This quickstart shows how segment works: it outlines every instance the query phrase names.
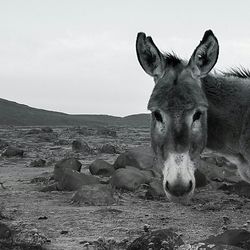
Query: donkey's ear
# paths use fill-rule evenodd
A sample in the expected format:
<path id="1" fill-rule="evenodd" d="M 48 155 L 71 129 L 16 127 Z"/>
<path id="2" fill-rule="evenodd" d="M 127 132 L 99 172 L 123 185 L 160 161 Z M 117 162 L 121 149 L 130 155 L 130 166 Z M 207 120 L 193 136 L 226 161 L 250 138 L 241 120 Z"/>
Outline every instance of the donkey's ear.
<path id="1" fill-rule="evenodd" d="M 145 72 L 154 77 L 159 78 L 163 76 L 165 67 L 165 61 L 163 56 L 154 43 L 151 37 L 146 37 L 145 33 L 138 33 L 136 43 L 136 50 L 138 59 L 140 64 L 145 71 Z"/>
<path id="2" fill-rule="evenodd" d="M 217 62 L 219 51 L 219 46 L 217 38 L 216 38 L 211 30 L 207 30 L 204 35 L 200 43 L 193 53 L 188 64 L 188 65 L 191 69 L 192 72 L 195 77 L 203 77 L 207 75 Z"/>

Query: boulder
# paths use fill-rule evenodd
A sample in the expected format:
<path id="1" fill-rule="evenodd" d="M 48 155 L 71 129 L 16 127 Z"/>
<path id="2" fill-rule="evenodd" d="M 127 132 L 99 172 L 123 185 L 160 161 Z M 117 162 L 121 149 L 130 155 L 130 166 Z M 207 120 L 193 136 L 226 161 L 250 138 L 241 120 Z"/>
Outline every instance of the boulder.
<path id="1" fill-rule="evenodd" d="M 57 181 L 61 179 L 64 174 L 64 170 L 67 169 L 75 170 L 76 171 L 80 172 L 82 164 L 77 159 L 73 158 L 65 158 L 67 159 L 63 159 L 56 163 L 54 169 L 54 179 Z"/>
<path id="2" fill-rule="evenodd" d="M 127 250 L 133 250 L 152 249 L 156 250 L 167 249 L 175 249 L 179 246 L 184 244 L 183 240 L 181 239 L 179 235 L 178 235 L 170 229 L 163 229 L 159 230 L 153 231 L 136 239 L 128 246 Z"/>
<path id="3" fill-rule="evenodd" d="M 207 239 L 203 241 L 204 243 L 212 245 L 213 244 L 217 246 L 218 245 L 225 245 L 232 246 L 244 249 L 250 249 L 250 232 L 247 231 L 243 229 L 230 229 L 232 230 L 227 230 L 221 234 L 220 234 L 216 236 L 211 236 Z M 237 249 L 235 248 L 225 248 L 228 249 Z"/>
<path id="4" fill-rule="evenodd" d="M 149 184 L 148 189 L 146 193 L 146 198 L 155 200 L 160 199 L 162 199 L 166 197 L 166 195 L 164 191 L 163 186 L 162 180 L 158 179 L 157 180 L 156 178 L 152 180 Z"/>
<path id="5" fill-rule="evenodd" d="M 203 187 L 207 185 L 209 182 L 205 175 L 198 169 L 196 169 L 194 175 L 195 175 L 196 187 L 197 188 Z"/>
<path id="6" fill-rule="evenodd" d="M 28 135 L 39 134 L 41 133 L 41 130 L 37 128 L 32 128 L 34 129 L 30 129 L 29 132 L 28 130 L 26 134 Z"/>
<path id="7" fill-rule="evenodd" d="M 234 246 L 218 244 L 213 244 L 201 242 L 197 242 L 199 243 L 187 244 L 183 245 L 176 249 L 179 250 L 212 250 L 245 250 L 242 248 L 236 247 Z"/>
<path id="8" fill-rule="evenodd" d="M 72 143 L 72 150 L 78 152 L 87 153 L 91 153 L 92 151 L 92 150 L 88 144 L 88 143 L 82 140 L 78 139 L 76 141 L 75 139 Z"/>
<path id="9" fill-rule="evenodd" d="M 2 156 L 8 157 L 12 157 L 16 156 L 23 157 L 24 153 L 24 150 L 21 149 L 16 147 L 10 146 L 8 146 L 4 151 L 2 154 Z"/>
<path id="10" fill-rule="evenodd" d="M 70 169 L 65 169 L 61 178 L 59 179 L 57 187 L 59 191 L 74 191 L 80 189 L 83 185 L 98 184 L 100 183 L 98 178 L 94 176 L 89 175 Z"/>
<path id="11" fill-rule="evenodd" d="M 117 147 L 111 144 L 107 143 L 107 144 L 102 145 L 99 150 L 101 153 L 112 154 L 117 154 L 118 152 Z"/>
<path id="12" fill-rule="evenodd" d="M 40 134 L 39 132 L 38 137 L 41 142 L 56 142 L 58 139 L 58 134 L 54 132 L 48 132 L 50 133 L 44 132 L 41 133 Z"/>
<path id="13" fill-rule="evenodd" d="M 79 204 L 83 203 L 85 204 L 97 206 L 102 205 L 108 206 L 106 205 L 112 205 L 115 201 L 113 197 L 113 193 L 111 188 L 110 185 L 98 184 L 94 184 L 90 185 L 84 185 L 78 190 L 76 192 L 73 196 L 72 199 L 73 202 Z"/>
<path id="14" fill-rule="evenodd" d="M 229 194 L 236 194 L 242 197 L 250 198 L 250 184 L 246 182 L 242 181 L 239 181 L 239 182 L 231 184 L 231 185 L 226 184 L 222 184 L 219 188 L 220 190 L 224 190 L 225 191 Z"/>
<path id="15" fill-rule="evenodd" d="M 125 168 L 117 169 L 112 176 L 110 180 L 111 185 L 118 189 L 125 189 L 131 191 L 133 191 L 137 189 L 140 185 L 148 183 L 149 181 L 148 177 L 141 171 L 139 169 L 132 167 L 129 167 Z"/>
<path id="16" fill-rule="evenodd" d="M 154 156 L 152 151 L 150 147 L 140 146 L 127 151 L 127 152 L 120 154 L 116 160 L 114 164 L 115 169 L 124 168 L 127 166 L 131 166 L 140 169 L 154 169 Z"/>
<path id="17" fill-rule="evenodd" d="M 37 159 L 39 160 L 35 160 L 31 162 L 29 166 L 32 167 L 38 168 L 43 167 L 45 167 L 46 163 L 46 161 L 42 159 Z"/>
<path id="18" fill-rule="evenodd" d="M 115 130 L 105 127 L 100 127 L 102 128 L 98 128 L 96 134 L 98 135 L 109 136 L 115 138 L 117 137 L 117 134 Z"/>
<path id="19" fill-rule="evenodd" d="M 0 241 L 3 240 L 7 240 L 11 238 L 12 236 L 12 232 L 10 228 L 4 224 L 5 223 L 0 222 Z"/>
<path id="20" fill-rule="evenodd" d="M 53 131 L 53 129 L 49 127 L 42 127 L 41 130 L 41 132 L 46 133 L 52 133 Z"/>
<path id="21" fill-rule="evenodd" d="M 9 145 L 7 142 L 1 139 L 0 140 L 0 150 L 1 150 L 8 147 Z"/>
<path id="22" fill-rule="evenodd" d="M 98 159 L 96 160 L 90 164 L 89 169 L 90 173 L 93 175 L 98 175 L 107 177 L 112 175 L 114 172 L 115 171 L 113 165 L 112 165 L 105 161 L 100 159 Z"/>
<path id="23" fill-rule="evenodd" d="M 76 129 L 77 133 L 85 136 L 91 136 L 95 134 L 95 130 L 91 128 L 85 127 L 79 127 L 77 128 Z"/>
<path id="24" fill-rule="evenodd" d="M 210 162 L 204 161 L 206 160 L 201 160 L 199 166 L 199 170 L 205 175 L 208 180 L 210 180 L 218 182 L 224 182 L 224 181 L 228 182 L 233 183 L 237 182 L 241 180 L 240 176 L 237 174 L 237 170 L 231 166 L 234 166 L 232 165 L 228 165 L 224 164 L 224 166 L 220 167 L 217 166 L 217 165 Z"/>

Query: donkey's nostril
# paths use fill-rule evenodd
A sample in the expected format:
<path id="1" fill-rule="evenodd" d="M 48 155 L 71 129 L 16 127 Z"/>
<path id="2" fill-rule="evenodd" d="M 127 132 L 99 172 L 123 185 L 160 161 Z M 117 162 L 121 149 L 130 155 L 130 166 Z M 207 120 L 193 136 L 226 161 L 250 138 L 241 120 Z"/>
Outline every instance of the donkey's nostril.
<path id="1" fill-rule="evenodd" d="M 165 186 L 166 191 L 169 191 L 169 184 L 167 180 Z"/>
<path id="2" fill-rule="evenodd" d="M 192 181 L 189 181 L 188 185 L 184 185 L 180 183 L 175 183 L 175 184 L 171 186 L 167 181 L 166 184 L 166 191 L 167 191 L 174 196 L 178 197 L 183 196 L 191 192 L 192 188 L 193 188 L 193 184 Z"/>
<path id="3" fill-rule="evenodd" d="M 189 193 L 192 189 L 193 188 L 193 184 L 191 180 L 189 182 L 189 187 L 188 191 Z"/>

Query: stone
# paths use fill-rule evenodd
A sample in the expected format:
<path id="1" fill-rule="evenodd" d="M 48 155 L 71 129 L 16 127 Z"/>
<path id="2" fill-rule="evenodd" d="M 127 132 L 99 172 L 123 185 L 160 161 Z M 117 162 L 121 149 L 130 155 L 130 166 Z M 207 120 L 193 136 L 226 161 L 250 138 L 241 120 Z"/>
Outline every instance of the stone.
<path id="1" fill-rule="evenodd" d="M 98 178 L 94 176 L 85 174 L 71 169 L 65 169 L 63 174 L 61 178 L 59 179 L 57 187 L 59 191 L 73 191 L 77 190 L 83 186 L 83 185 L 98 184 L 100 183 Z"/>
<path id="2" fill-rule="evenodd" d="M 154 156 L 152 151 L 150 147 L 141 146 L 129 150 L 124 153 L 120 154 L 116 160 L 114 164 L 115 169 L 124 168 L 127 166 L 131 166 L 140 169 L 154 169 Z"/>
<path id="3" fill-rule="evenodd" d="M 98 128 L 96 134 L 99 135 L 109 136 L 115 138 L 117 137 L 117 134 L 115 130 L 105 127 L 100 127 L 102 128 Z"/>
<path id="4" fill-rule="evenodd" d="M 65 158 L 56 163 L 54 169 L 54 179 L 57 181 L 61 179 L 64 173 L 65 168 L 66 169 L 69 169 L 74 170 L 80 172 L 81 170 L 81 166 L 82 166 L 81 162 L 74 158 Z"/>
<path id="5" fill-rule="evenodd" d="M 92 175 L 98 175 L 107 177 L 111 176 L 114 172 L 115 171 L 113 165 L 103 160 L 99 159 L 96 160 L 90 164 L 89 169 L 89 170 Z"/>
<path id="6" fill-rule="evenodd" d="M 45 167 L 46 163 L 46 161 L 42 159 L 37 159 L 39 160 L 35 160 L 31 162 L 29 166 L 32 167 L 38 168 L 43 167 Z"/>
<path id="7" fill-rule="evenodd" d="M 212 244 L 219 245 L 227 245 L 237 247 L 244 249 L 250 249 L 250 232 L 243 229 L 230 229 L 232 230 L 227 230 L 221 234 L 220 234 L 216 236 L 211 236 L 207 239 L 202 242 Z"/>
<path id="8" fill-rule="evenodd" d="M 179 250 L 212 250 L 245 250 L 242 248 L 236 247 L 234 246 L 218 244 L 213 244 L 202 242 L 197 242 L 199 243 L 187 244 L 183 245 L 176 249 Z"/>
<path id="9" fill-rule="evenodd" d="M 77 130 L 77 133 L 85 136 L 92 136 L 94 135 L 96 131 L 94 129 L 86 127 L 79 127 L 75 130 Z"/>
<path id="10" fill-rule="evenodd" d="M 148 181 L 147 175 L 146 177 L 143 172 L 136 168 L 130 167 L 129 168 L 125 168 L 117 169 L 112 176 L 110 180 L 111 185 L 118 189 L 123 189 L 131 191 L 133 191 L 139 188 L 140 185 L 148 183 L 149 179 Z"/>
<path id="11" fill-rule="evenodd" d="M 250 198 L 250 184 L 246 182 L 242 181 L 239 181 L 239 182 L 231 184 L 231 185 L 226 184 L 222 184 L 219 188 L 220 190 L 224 190 L 225 191 L 229 194 L 236 194 L 242 197 Z"/>
<path id="12" fill-rule="evenodd" d="M 53 131 L 53 129 L 49 127 L 42 127 L 41 130 L 41 132 L 46 133 L 52 133 Z"/>
<path id="13" fill-rule="evenodd" d="M 207 161 L 201 160 L 199 164 L 199 170 L 205 175 L 208 180 L 216 181 L 217 182 L 221 182 L 225 181 L 230 183 L 234 183 L 240 181 L 241 179 L 239 175 L 237 175 L 237 173 L 236 169 L 232 168 L 231 165 L 226 165 L 222 167 L 218 167 L 216 164 L 205 162 Z"/>
<path id="14" fill-rule="evenodd" d="M 170 229 L 161 229 L 159 230 L 153 231 L 146 234 L 136 239 L 128 246 L 127 250 L 135 250 L 150 249 L 150 248 L 155 250 L 168 249 L 175 249 L 179 246 L 184 244 L 183 240 L 181 239 L 179 235 L 178 235 Z"/>
<path id="15" fill-rule="evenodd" d="M 78 152 L 87 153 L 91 153 L 92 151 L 92 150 L 88 144 L 88 143 L 82 140 L 78 139 L 76 141 L 75 139 L 72 143 L 72 150 Z"/>
<path id="16" fill-rule="evenodd" d="M 8 147 L 9 145 L 10 144 L 5 141 L 1 139 L 0 140 L 0 150 L 1 150 Z"/>
<path id="17" fill-rule="evenodd" d="M 39 133 L 38 135 L 38 139 L 42 142 L 56 142 L 58 140 L 58 136 L 57 133 L 51 132 L 48 133 L 44 132 L 43 133 Z"/>
<path id="18" fill-rule="evenodd" d="M 10 146 L 8 146 L 2 154 L 2 156 L 8 157 L 12 157 L 16 156 L 23 157 L 24 155 L 24 150 L 21 149 L 16 147 Z"/>
<path id="19" fill-rule="evenodd" d="M 102 153 L 111 154 L 117 154 L 118 152 L 117 147 L 111 144 L 107 143 L 107 144 L 102 145 L 100 149 L 98 150 Z"/>
<path id="20" fill-rule="evenodd" d="M 7 240 L 11 238 L 12 236 L 12 232 L 10 228 L 4 224 L 5 223 L 0 222 L 0 241 L 3 240 Z"/>
<path id="21" fill-rule="evenodd" d="M 83 185 L 80 189 L 76 191 L 72 198 L 72 202 L 79 204 L 84 203 L 84 204 L 96 206 L 105 205 L 105 206 L 114 204 L 115 200 L 114 199 L 112 190 L 110 186 L 111 185 L 97 184 L 93 184 L 91 185 Z"/>
<path id="22" fill-rule="evenodd" d="M 166 197 L 166 195 L 163 188 L 162 180 L 158 179 L 156 179 L 156 178 L 152 180 L 149 184 L 148 189 L 146 193 L 146 198 L 155 200 L 160 199 L 162 199 Z"/>
<path id="23" fill-rule="evenodd" d="M 204 174 L 198 169 L 196 169 L 194 175 L 195 175 L 196 187 L 196 188 L 200 188 L 206 186 L 209 182 Z"/>
<path id="24" fill-rule="evenodd" d="M 30 129 L 29 132 L 28 130 L 26 134 L 29 135 L 36 134 L 40 134 L 41 132 L 41 130 L 37 128 L 32 128 L 34 129 Z"/>

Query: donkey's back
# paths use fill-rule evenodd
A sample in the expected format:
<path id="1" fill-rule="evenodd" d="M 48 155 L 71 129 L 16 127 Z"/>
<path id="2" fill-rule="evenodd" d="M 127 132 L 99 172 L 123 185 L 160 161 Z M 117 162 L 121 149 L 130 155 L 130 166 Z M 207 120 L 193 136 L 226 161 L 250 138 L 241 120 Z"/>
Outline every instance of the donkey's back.
<path id="1" fill-rule="evenodd" d="M 224 73 L 221 75 L 210 75 L 203 79 L 203 86 L 208 102 L 209 107 L 207 113 L 207 124 L 208 128 L 207 133 L 207 148 L 212 149 L 217 155 L 222 156 L 238 166 L 239 173 L 244 180 L 250 182 L 250 71 L 239 69 L 228 73 Z"/>

